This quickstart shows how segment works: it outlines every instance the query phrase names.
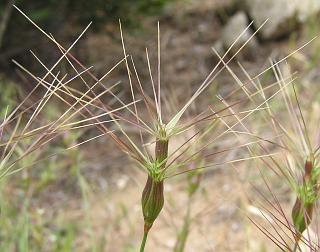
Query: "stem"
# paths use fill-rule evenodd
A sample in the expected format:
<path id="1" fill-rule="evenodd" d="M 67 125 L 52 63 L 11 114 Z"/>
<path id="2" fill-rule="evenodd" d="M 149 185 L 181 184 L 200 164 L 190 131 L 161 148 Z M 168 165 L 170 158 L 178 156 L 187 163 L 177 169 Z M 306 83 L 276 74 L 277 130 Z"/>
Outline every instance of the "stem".
<path id="1" fill-rule="evenodd" d="M 147 239 L 148 235 L 148 231 L 146 232 L 144 232 L 143 238 L 141 242 L 140 248 L 140 252 L 144 252 Z"/>
<path id="2" fill-rule="evenodd" d="M 295 252 L 300 251 L 301 252 L 302 251 L 299 245 L 300 237 L 297 239 L 296 239 L 292 252 Z"/>
<path id="3" fill-rule="evenodd" d="M 187 212 L 184 219 L 184 223 L 182 228 L 179 234 L 175 245 L 174 252 L 183 252 L 185 248 L 186 242 L 189 234 L 190 220 L 190 216 L 191 200 L 190 197 L 188 203 L 187 208 Z"/>

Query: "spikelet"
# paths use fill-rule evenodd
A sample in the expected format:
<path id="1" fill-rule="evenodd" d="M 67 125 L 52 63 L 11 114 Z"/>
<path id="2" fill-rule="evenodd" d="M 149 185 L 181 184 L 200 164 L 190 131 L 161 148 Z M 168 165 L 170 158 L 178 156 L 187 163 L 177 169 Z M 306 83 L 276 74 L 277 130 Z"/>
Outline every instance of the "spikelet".
<path id="1" fill-rule="evenodd" d="M 166 161 L 168 157 L 168 147 L 169 141 L 166 137 L 165 129 L 160 129 L 159 134 L 160 138 L 156 139 L 155 154 L 155 162 L 148 168 L 148 172 L 149 172 L 146 184 L 143 191 L 141 201 L 144 220 L 144 232 L 148 233 L 154 222 L 163 208 L 164 202 L 163 187 L 164 189 L 163 180 L 164 180 L 162 174 L 164 170 L 166 165 Z"/>
<path id="2" fill-rule="evenodd" d="M 296 236 L 296 242 L 300 239 L 302 234 L 310 224 L 311 222 L 316 201 L 318 197 L 318 186 L 317 186 L 319 174 L 318 170 L 315 165 L 314 159 L 311 156 L 305 163 L 304 171 L 303 184 L 300 189 L 294 205 L 292 211 L 292 217 L 293 223 L 298 233 Z"/>

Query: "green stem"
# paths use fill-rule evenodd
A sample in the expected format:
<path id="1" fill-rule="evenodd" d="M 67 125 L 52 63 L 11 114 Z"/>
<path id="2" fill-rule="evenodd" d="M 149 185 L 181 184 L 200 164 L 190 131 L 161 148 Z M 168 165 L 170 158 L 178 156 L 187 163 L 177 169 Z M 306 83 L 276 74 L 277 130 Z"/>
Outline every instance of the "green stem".
<path id="1" fill-rule="evenodd" d="M 147 239 L 148 233 L 149 232 L 144 232 L 143 238 L 141 242 L 140 251 L 140 252 L 144 252 Z"/>
<path id="2" fill-rule="evenodd" d="M 301 251 L 300 247 L 299 246 L 299 240 L 297 240 L 292 251 L 293 252 Z"/>
<path id="3" fill-rule="evenodd" d="M 178 235 L 174 250 L 174 252 L 183 252 L 185 248 L 186 242 L 189 234 L 190 220 L 191 202 L 191 196 L 189 196 L 189 198 L 187 206 L 187 212 L 184 218 L 184 221 L 183 226 Z"/>

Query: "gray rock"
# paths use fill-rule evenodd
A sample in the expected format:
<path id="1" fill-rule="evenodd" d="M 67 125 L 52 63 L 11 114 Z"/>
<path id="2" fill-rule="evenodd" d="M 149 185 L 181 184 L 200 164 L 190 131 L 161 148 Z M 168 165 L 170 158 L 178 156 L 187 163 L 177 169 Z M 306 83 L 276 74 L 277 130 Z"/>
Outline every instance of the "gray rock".
<path id="1" fill-rule="evenodd" d="M 230 19 L 223 29 L 221 35 L 221 41 L 223 45 L 226 50 L 235 42 L 237 38 L 247 27 L 249 23 L 246 14 L 243 12 L 238 12 Z M 232 51 L 233 53 L 237 51 L 241 46 L 245 44 L 252 35 L 253 34 L 252 30 L 248 29 L 241 36 L 233 47 Z M 252 49 L 256 48 L 257 44 L 257 40 L 254 36 L 247 44 L 244 49 L 246 51 L 252 50 Z"/>
<path id="2" fill-rule="evenodd" d="M 222 41 L 221 40 L 217 40 L 213 45 L 213 47 L 217 53 L 221 56 L 225 53 L 224 45 Z"/>
<path id="3" fill-rule="evenodd" d="M 298 23 L 302 23 L 306 21 L 309 17 L 319 12 L 320 10 L 320 0 L 246 0 L 246 5 L 247 11 L 254 22 L 256 28 L 260 27 L 268 18 L 268 21 L 262 28 L 260 33 L 263 38 L 268 39 L 276 38 L 284 35 L 293 30 Z"/>

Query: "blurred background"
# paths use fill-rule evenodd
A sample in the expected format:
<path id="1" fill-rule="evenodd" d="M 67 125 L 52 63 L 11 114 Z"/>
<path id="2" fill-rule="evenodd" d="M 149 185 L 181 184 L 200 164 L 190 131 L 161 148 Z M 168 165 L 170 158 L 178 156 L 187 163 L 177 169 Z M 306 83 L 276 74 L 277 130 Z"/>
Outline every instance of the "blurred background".
<path id="1" fill-rule="evenodd" d="M 270 61 L 280 60 L 318 35 L 320 27 L 320 0 L 306 0 L 303 4 L 298 0 L 96 0 L 89 1 L 79 0 L 51 1 L 33 0 L 0 0 L 0 111 L 2 119 L 7 108 L 13 109 L 35 85 L 35 81 L 14 63 L 13 59 L 37 76 L 43 76 L 47 71 L 30 52 L 34 52 L 48 67 L 52 66 L 62 54 L 57 47 L 21 14 L 12 5 L 18 6 L 31 19 L 67 49 L 92 20 L 92 25 L 71 51 L 85 66 L 92 66 L 95 76 L 101 76 L 123 57 L 119 25 L 121 19 L 126 45 L 134 59 L 143 81 L 148 81 L 149 75 L 145 57 L 145 47 L 149 49 L 151 61 L 157 62 L 157 22 L 160 21 L 161 39 L 162 87 L 177 94 L 177 100 L 185 101 L 185 90 L 195 90 L 219 60 L 212 47 L 222 56 L 252 21 L 253 23 L 228 54 L 238 53 L 229 65 L 238 74 L 243 66 L 251 76 L 258 74 L 270 65 Z M 0 234 L 0 250 L 5 252 L 16 251 L 137 251 L 142 233 L 142 219 L 140 211 L 140 194 L 144 186 L 145 174 L 138 171 L 127 157 L 116 149 L 113 143 L 104 138 L 88 143 L 85 148 L 77 148 L 23 170 L 1 181 L 0 203 L 2 210 Z M 249 203 L 246 194 L 251 190 L 244 186 L 256 180 L 257 173 L 245 171 L 235 172 L 230 168 L 206 172 L 193 204 L 195 220 L 192 225 L 185 251 L 277 251 L 276 246 L 261 234 L 243 213 L 243 206 Z M 166 187 L 166 204 L 145 251 L 174 251 L 185 211 L 187 199 L 185 178 L 179 177 L 169 181 Z M 320 98 L 319 88 L 320 70 L 320 39 L 316 39 L 287 60 L 292 72 L 299 71 L 298 89 L 300 96 L 306 107 L 319 106 Z M 228 94 L 235 86 L 235 81 L 228 71 L 223 71 L 206 92 L 207 100 L 214 103 L 216 94 Z M 81 141 L 84 135 L 92 135 L 93 129 L 66 133 L 44 151 L 47 155 Z M 126 65 L 121 65 L 111 74 L 110 81 L 127 80 Z M 50 119 L 65 107 L 57 103 L 43 111 L 45 116 Z M 275 189 L 282 195 L 287 195 L 288 187 L 275 180 Z M 239 53 L 236 52 L 258 29 L 259 31 Z M 66 64 L 59 67 L 62 73 L 70 72 L 70 67 Z M 123 96 L 130 96 L 130 88 L 120 90 Z M 282 197 L 284 204 L 290 205 L 292 198 Z M 265 74 L 261 81 L 266 81 L 271 77 Z M 246 169 L 248 165 L 240 165 L 239 170 Z M 32 158 L 23 161 L 27 164 L 33 162 Z M 276 107 L 281 111 L 281 104 L 275 103 Z M 239 154 L 231 151 L 230 156 Z"/>

